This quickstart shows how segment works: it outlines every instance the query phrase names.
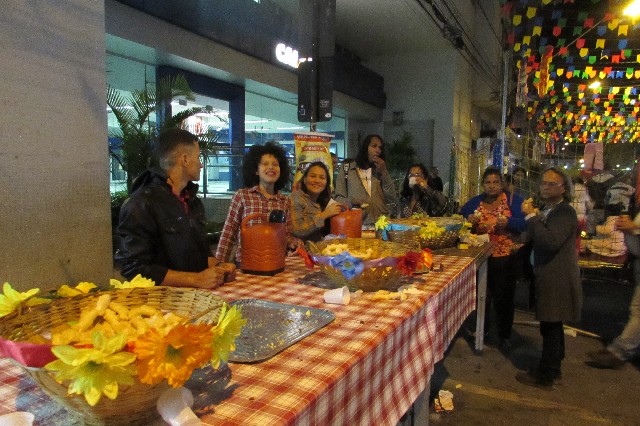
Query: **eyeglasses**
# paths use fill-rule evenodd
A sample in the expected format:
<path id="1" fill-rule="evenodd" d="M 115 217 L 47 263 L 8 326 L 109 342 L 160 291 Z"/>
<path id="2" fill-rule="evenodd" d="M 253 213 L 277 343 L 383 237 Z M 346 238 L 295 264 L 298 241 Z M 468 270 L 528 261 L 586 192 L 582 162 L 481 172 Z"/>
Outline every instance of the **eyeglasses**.
<path id="1" fill-rule="evenodd" d="M 420 173 L 411 173 L 407 176 L 412 177 L 417 177 L 424 178 L 424 175 Z"/>
<path id="2" fill-rule="evenodd" d="M 541 186 L 546 187 L 558 187 L 564 185 L 563 183 L 556 182 L 552 182 L 542 181 L 540 184 Z"/>

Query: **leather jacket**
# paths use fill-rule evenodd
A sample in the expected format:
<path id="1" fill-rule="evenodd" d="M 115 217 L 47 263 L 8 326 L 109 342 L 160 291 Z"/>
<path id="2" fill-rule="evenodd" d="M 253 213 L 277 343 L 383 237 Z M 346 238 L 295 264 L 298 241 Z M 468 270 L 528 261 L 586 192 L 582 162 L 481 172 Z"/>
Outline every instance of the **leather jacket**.
<path id="1" fill-rule="evenodd" d="M 171 187 L 167 182 L 167 175 L 160 171 L 147 170 L 134 181 L 131 196 L 126 200 L 121 209 L 117 231 L 119 238 L 119 249 L 116 253 L 115 258 L 123 276 L 130 280 L 138 274 L 155 281 L 158 286 L 162 283 L 169 269 L 190 272 L 200 272 L 208 267 L 208 259 L 212 254 L 206 237 L 204 204 L 197 196 L 198 185 L 189 182 L 183 193 L 188 195 L 188 213 L 186 213 L 182 203 L 172 192 Z"/>

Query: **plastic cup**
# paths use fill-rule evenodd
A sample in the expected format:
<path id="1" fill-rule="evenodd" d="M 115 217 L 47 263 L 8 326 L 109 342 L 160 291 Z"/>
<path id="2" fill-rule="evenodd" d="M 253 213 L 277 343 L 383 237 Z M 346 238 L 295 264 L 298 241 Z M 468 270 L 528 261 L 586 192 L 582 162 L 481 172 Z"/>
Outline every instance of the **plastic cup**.
<path id="1" fill-rule="evenodd" d="M 343 287 L 329 290 L 324 293 L 324 299 L 325 303 L 334 304 L 344 305 L 348 305 L 350 301 L 350 293 L 348 287 L 345 286 Z"/>
<path id="2" fill-rule="evenodd" d="M 165 421 L 172 426 L 196 426 L 202 424 L 200 420 L 191 409 L 194 401 L 193 396 L 190 390 L 183 387 L 179 388 L 170 388 L 161 395 L 157 403 L 157 410 Z"/>
<path id="3" fill-rule="evenodd" d="M 0 416 L 0 426 L 32 426 L 34 419 L 34 414 L 27 412 L 15 412 Z"/>

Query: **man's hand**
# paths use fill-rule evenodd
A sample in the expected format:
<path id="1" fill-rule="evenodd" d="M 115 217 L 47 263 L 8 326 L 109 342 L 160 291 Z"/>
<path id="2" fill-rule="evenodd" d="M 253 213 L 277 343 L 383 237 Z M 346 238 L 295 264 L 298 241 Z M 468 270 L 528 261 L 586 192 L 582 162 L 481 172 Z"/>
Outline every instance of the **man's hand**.
<path id="1" fill-rule="evenodd" d="M 637 229 L 635 224 L 628 215 L 622 215 L 620 216 L 619 216 L 616 222 L 616 228 L 621 231 L 627 233 L 632 232 Z"/>
<path id="2" fill-rule="evenodd" d="M 537 214 L 540 210 L 538 209 L 533 206 L 533 200 L 532 198 L 528 198 L 522 203 L 521 208 L 522 212 L 526 215 L 525 216 L 533 213 Z"/>
<path id="3" fill-rule="evenodd" d="M 224 263 L 219 263 L 216 267 L 222 270 L 224 274 L 224 282 L 230 282 L 235 280 L 236 272 L 236 265 L 232 263 L 222 262 Z"/>
<path id="4" fill-rule="evenodd" d="M 197 273 L 193 283 L 193 287 L 200 288 L 210 289 L 215 288 L 223 284 L 225 277 L 225 272 L 222 268 L 216 267 L 209 267 L 201 272 Z"/>

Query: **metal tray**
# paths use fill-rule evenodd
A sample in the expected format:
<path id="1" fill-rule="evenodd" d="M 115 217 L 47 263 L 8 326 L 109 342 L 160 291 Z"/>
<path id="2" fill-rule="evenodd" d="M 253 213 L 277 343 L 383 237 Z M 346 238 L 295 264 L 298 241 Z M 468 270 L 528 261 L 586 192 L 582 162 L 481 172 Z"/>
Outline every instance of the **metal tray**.
<path id="1" fill-rule="evenodd" d="M 254 299 L 242 299 L 229 303 L 242 309 L 242 316 L 248 320 L 236 342 L 236 350 L 230 354 L 229 361 L 239 363 L 251 363 L 265 360 L 271 357 L 330 323 L 335 319 L 334 313 L 327 310 L 308 307 Z"/>

